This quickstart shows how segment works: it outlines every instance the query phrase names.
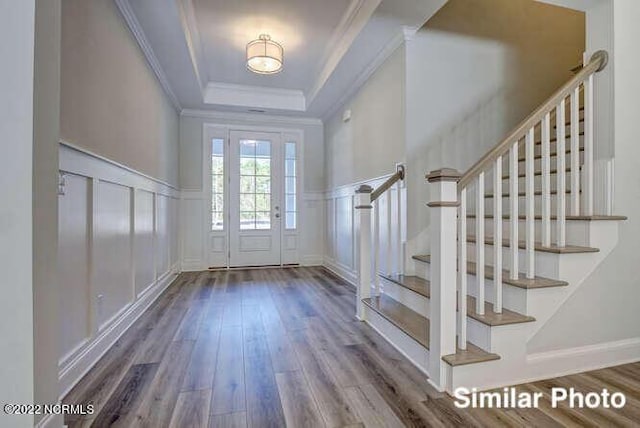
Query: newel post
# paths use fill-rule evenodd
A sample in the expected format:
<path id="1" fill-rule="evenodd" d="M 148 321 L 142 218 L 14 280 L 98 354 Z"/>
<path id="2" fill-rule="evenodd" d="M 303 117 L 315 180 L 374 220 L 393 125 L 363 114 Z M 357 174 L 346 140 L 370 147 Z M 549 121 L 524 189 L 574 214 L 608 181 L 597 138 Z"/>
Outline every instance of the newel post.
<path id="1" fill-rule="evenodd" d="M 456 353 L 456 288 L 457 266 L 457 209 L 459 205 L 457 183 L 462 175 L 454 169 L 443 168 L 432 172 L 426 176 L 429 183 L 431 199 L 428 205 L 430 209 L 431 260 L 430 333 L 430 351 L 429 371 L 432 382 L 443 389 L 447 381 L 446 376 L 445 364 L 441 357 Z"/>
<path id="2" fill-rule="evenodd" d="M 357 268 L 357 312 L 356 316 L 360 321 L 365 321 L 365 311 L 362 299 L 371 297 L 371 270 L 372 266 L 371 257 L 372 252 L 371 221 L 371 214 L 372 208 L 371 199 L 372 187 L 367 185 L 361 185 L 356 191 L 355 206 L 358 227 L 357 231 L 356 240 L 359 249 L 358 253 Z"/>

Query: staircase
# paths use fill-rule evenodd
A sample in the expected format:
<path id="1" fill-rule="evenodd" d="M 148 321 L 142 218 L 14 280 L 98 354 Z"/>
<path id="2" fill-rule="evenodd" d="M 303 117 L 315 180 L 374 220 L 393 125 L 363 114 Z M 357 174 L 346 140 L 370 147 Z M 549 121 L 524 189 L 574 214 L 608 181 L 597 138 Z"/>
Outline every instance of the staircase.
<path id="1" fill-rule="evenodd" d="M 584 68 L 464 174 L 446 168 L 428 174 L 431 193 L 431 248 L 429 253 L 411 256 L 414 275 L 404 275 L 404 267 L 393 273 L 379 273 L 379 224 L 372 225 L 373 202 L 404 175 L 396 174 L 376 191 L 364 185 L 358 190 L 359 258 L 358 317 L 370 324 L 428 375 L 434 386 L 451 394 L 458 387 L 488 389 L 587 369 L 590 362 L 575 358 L 555 359 L 529 351 L 528 343 L 617 244 L 618 222 L 627 218 L 612 215 L 612 184 L 594 173 L 593 108 L 594 75 L 606 66 L 607 54 L 599 51 Z M 605 181 L 604 192 L 597 205 L 594 185 Z M 607 169 L 606 178 L 614 175 Z M 595 205 L 602 214 L 596 215 Z"/>

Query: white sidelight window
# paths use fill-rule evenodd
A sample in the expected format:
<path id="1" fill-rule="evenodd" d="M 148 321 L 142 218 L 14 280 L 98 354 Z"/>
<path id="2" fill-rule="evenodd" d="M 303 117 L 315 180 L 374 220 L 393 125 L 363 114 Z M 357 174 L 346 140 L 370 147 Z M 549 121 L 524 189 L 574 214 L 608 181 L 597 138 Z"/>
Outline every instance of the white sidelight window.
<path id="1" fill-rule="evenodd" d="M 297 166 L 297 149 L 296 142 L 291 141 L 285 143 L 285 229 L 292 230 L 297 228 Z"/>
<path id="2" fill-rule="evenodd" d="M 214 137 L 211 141 L 211 227 L 211 231 L 219 231 L 224 230 L 224 191 L 225 187 L 224 183 L 225 179 L 224 156 L 224 139 Z"/>

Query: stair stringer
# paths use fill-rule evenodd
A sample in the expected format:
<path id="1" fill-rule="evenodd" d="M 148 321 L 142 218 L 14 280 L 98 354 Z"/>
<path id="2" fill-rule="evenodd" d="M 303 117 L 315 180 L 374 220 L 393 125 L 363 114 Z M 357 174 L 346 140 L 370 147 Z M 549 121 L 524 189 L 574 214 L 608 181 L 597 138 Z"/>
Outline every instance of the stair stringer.
<path id="1" fill-rule="evenodd" d="M 448 381 L 444 389 L 451 394 L 459 387 L 484 390 L 523 383 L 590 370 L 597 366 L 590 358 L 586 350 L 577 358 L 571 360 L 570 364 L 558 365 L 554 359 L 542 357 L 529 351 L 528 345 L 538 332 L 594 272 L 599 264 L 608 257 L 617 244 L 619 225 L 617 221 L 593 221 L 589 227 L 589 245 L 600 249 L 599 253 L 547 254 L 556 259 L 557 278 L 568 282 L 569 286 L 527 290 L 527 314 L 536 318 L 536 322 L 497 327 L 492 330 L 491 351 L 500 355 L 500 360 L 454 367 L 448 366 Z"/>
<path id="2" fill-rule="evenodd" d="M 619 221 L 591 221 L 588 227 L 588 245 L 599 249 L 599 252 L 591 253 L 559 254 L 557 267 L 558 271 L 555 278 L 568 282 L 568 286 L 558 288 L 541 290 L 533 290 L 528 294 L 527 305 L 527 313 L 535 317 L 537 321 L 533 326 L 534 327 L 527 337 L 527 344 L 534 336 L 560 308 L 581 286 L 592 274 L 603 260 L 605 260 L 618 244 Z M 537 293 L 534 291 L 543 291 Z"/>

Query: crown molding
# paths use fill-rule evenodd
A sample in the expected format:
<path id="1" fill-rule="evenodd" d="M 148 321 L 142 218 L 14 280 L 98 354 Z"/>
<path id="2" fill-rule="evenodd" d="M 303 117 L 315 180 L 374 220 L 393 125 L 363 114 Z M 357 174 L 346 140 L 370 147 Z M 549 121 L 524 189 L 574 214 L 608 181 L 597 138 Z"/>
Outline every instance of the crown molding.
<path id="1" fill-rule="evenodd" d="M 382 0 L 352 0 L 335 31 L 328 45 L 322 60 L 318 77 L 307 92 L 307 99 L 309 106 L 319 93 L 350 47 L 355 39 L 371 18 L 376 9 Z"/>
<path id="2" fill-rule="evenodd" d="M 183 109 L 180 115 L 183 117 L 188 117 L 204 119 L 229 120 L 249 123 L 262 122 L 268 122 L 274 124 L 297 125 L 311 125 L 322 126 L 323 122 L 320 118 L 299 117 L 295 117 L 272 115 L 237 112 L 233 112 L 214 110 L 188 109 Z"/>
<path id="3" fill-rule="evenodd" d="M 418 27 L 412 27 L 404 26 L 395 36 L 391 38 L 389 42 L 380 50 L 376 56 L 358 76 L 349 87 L 349 88 L 332 107 L 323 114 L 322 119 L 326 121 L 348 102 L 387 59 L 400 47 L 405 43 L 413 38 L 418 31 Z"/>
<path id="4" fill-rule="evenodd" d="M 203 96 L 208 82 L 208 73 L 203 67 L 203 50 L 200 35 L 198 29 L 195 10 L 193 4 L 193 0 L 179 0 L 178 2 L 181 18 L 181 24 L 194 72 L 197 77 Z"/>
<path id="5" fill-rule="evenodd" d="M 209 82 L 206 87 L 203 95 L 204 103 L 210 104 L 259 108 L 276 109 L 296 111 L 306 111 L 306 100 L 304 94 L 301 90 L 282 89 L 276 88 L 246 85 L 231 84 L 219 82 Z"/>
<path id="6" fill-rule="evenodd" d="M 150 44 L 147 39 L 145 34 L 128 0 L 114 0 L 129 29 L 137 42 L 164 91 L 175 108 L 178 112 L 182 110 L 180 103 L 172 89 L 166 76 Z"/>

